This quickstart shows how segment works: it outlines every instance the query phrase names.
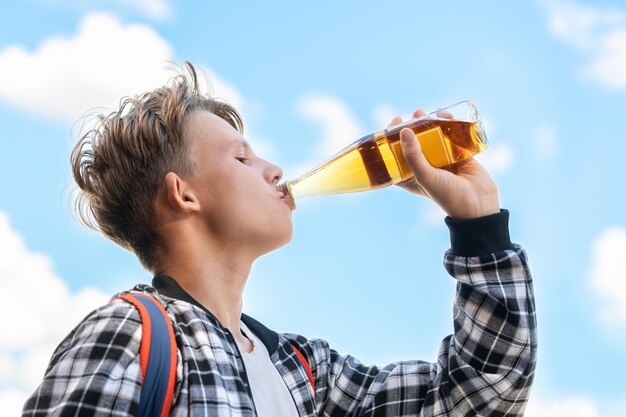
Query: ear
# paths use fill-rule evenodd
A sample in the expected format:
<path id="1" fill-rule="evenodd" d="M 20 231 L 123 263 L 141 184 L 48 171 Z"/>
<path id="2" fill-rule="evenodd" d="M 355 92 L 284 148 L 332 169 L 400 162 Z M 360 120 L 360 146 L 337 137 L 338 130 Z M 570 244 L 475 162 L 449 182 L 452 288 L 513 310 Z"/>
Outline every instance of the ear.
<path id="1" fill-rule="evenodd" d="M 165 184 L 166 198 L 171 208 L 182 213 L 188 213 L 200 210 L 200 202 L 192 189 L 188 183 L 181 179 L 178 175 L 173 172 L 169 172 L 165 178 Z"/>

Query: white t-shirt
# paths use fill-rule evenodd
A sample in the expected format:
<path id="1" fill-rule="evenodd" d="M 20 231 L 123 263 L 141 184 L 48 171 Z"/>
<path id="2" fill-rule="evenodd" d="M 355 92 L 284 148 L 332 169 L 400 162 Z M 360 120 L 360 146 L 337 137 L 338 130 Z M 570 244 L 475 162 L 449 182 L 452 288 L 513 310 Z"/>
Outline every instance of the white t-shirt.
<path id="1" fill-rule="evenodd" d="M 240 347 L 246 369 L 247 375 L 256 409 L 259 417 L 298 417 L 298 413 L 292 396 L 279 373 L 271 361 L 269 354 L 265 346 L 242 321 L 240 324 L 242 330 L 245 334 L 253 343 L 253 350 L 249 353 L 244 352 Z"/>

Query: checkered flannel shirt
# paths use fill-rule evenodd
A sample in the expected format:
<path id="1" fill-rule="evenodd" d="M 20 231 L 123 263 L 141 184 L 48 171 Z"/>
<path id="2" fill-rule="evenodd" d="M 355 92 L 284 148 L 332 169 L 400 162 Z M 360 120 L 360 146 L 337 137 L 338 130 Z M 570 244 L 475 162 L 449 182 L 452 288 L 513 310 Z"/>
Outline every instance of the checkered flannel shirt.
<path id="1" fill-rule="evenodd" d="M 444 267 L 458 282 L 453 308 L 454 333 L 442 340 L 436 364 L 416 360 L 396 362 L 382 367 L 364 365 L 352 356 L 339 354 L 323 340 L 305 338 L 298 335 L 273 332 L 252 318 L 242 314 L 242 320 L 266 345 L 272 361 L 290 391 L 300 416 L 522 416 L 534 375 L 536 352 L 536 332 L 534 302 L 531 280 L 525 251 L 508 240 L 508 213 L 504 210 L 486 221 L 454 223 L 451 219 L 446 219 L 452 235 L 452 248 L 444 255 Z M 139 356 L 141 326 L 139 314 L 130 304 L 118 299 L 92 312 L 67 336 L 54 353 L 42 383 L 24 405 L 23 416 L 133 416 L 137 409 L 141 387 Z M 151 286 L 139 285 L 132 290 L 154 294 L 164 306 L 174 324 L 178 351 L 177 379 L 171 416 L 255 416 L 256 412 L 242 358 L 232 334 L 208 311 L 182 290 L 170 276 L 158 275 Z M 304 368 L 294 352 L 292 344 L 302 353 L 310 365 L 315 381 L 314 393 Z M 494 249 L 490 254 L 478 254 L 488 248 Z M 466 252 L 464 257 L 454 252 Z"/>

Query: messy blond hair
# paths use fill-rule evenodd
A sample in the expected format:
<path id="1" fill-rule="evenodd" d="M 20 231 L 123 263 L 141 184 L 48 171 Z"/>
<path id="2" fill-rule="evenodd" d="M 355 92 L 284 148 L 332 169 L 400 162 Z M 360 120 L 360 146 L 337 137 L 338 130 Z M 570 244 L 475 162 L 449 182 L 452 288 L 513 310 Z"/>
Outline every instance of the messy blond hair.
<path id="1" fill-rule="evenodd" d="M 192 113 L 199 110 L 208 111 L 220 117 L 243 134 L 243 123 L 240 115 L 234 107 L 200 90 L 196 68 L 190 62 L 185 62 L 179 73 L 164 86 L 139 96 L 123 98 L 118 110 L 107 115 L 101 114 L 96 116 L 95 126 L 81 136 L 72 150 L 71 161 L 72 173 L 78 187 L 73 209 L 79 223 L 90 229 L 100 232 L 107 238 L 135 254 L 144 268 L 152 272 L 156 264 L 155 254 L 159 244 L 159 234 L 155 217 L 155 198 L 158 190 L 168 172 L 174 172 L 181 176 L 193 176 L 197 168 L 189 152 L 190 142 L 183 134 L 185 124 Z"/>

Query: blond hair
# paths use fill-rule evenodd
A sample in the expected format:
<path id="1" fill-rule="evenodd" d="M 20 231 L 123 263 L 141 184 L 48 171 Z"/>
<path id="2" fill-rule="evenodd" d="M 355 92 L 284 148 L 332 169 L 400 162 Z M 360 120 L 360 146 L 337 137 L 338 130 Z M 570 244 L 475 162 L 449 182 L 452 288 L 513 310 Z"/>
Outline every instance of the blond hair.
<path id="1" fill-rule="evenodd" d="M 132 98 L 128 97 L 122 99 L 118 110 L 107 115 L 97 114 L 95 126 L 80 137 L 72 151 L 70 161 L 78 193 L 73 206 L 78 222 L 90 229 L 100 232 L 107 238 L 135 254 L 144 268 L 152 271 L 156 264 L 155 254 L 159 244 L 159 233 L 155 218 L 155 198 L 158 190 L 168 172 L 174 172 L 181 176 L 193 176 L 198 169 L 189 154 L 190 142 L 183 134 L 185 124 L 191 114 L 197 110 L 208 111 L 219 116 L 243 134 L 243 122 L 237 110 L 227 103 L 200 91 L 196 69 L 190 62 L 185 62 L 180 72 L 169 80 L 165 86 Z"/>

